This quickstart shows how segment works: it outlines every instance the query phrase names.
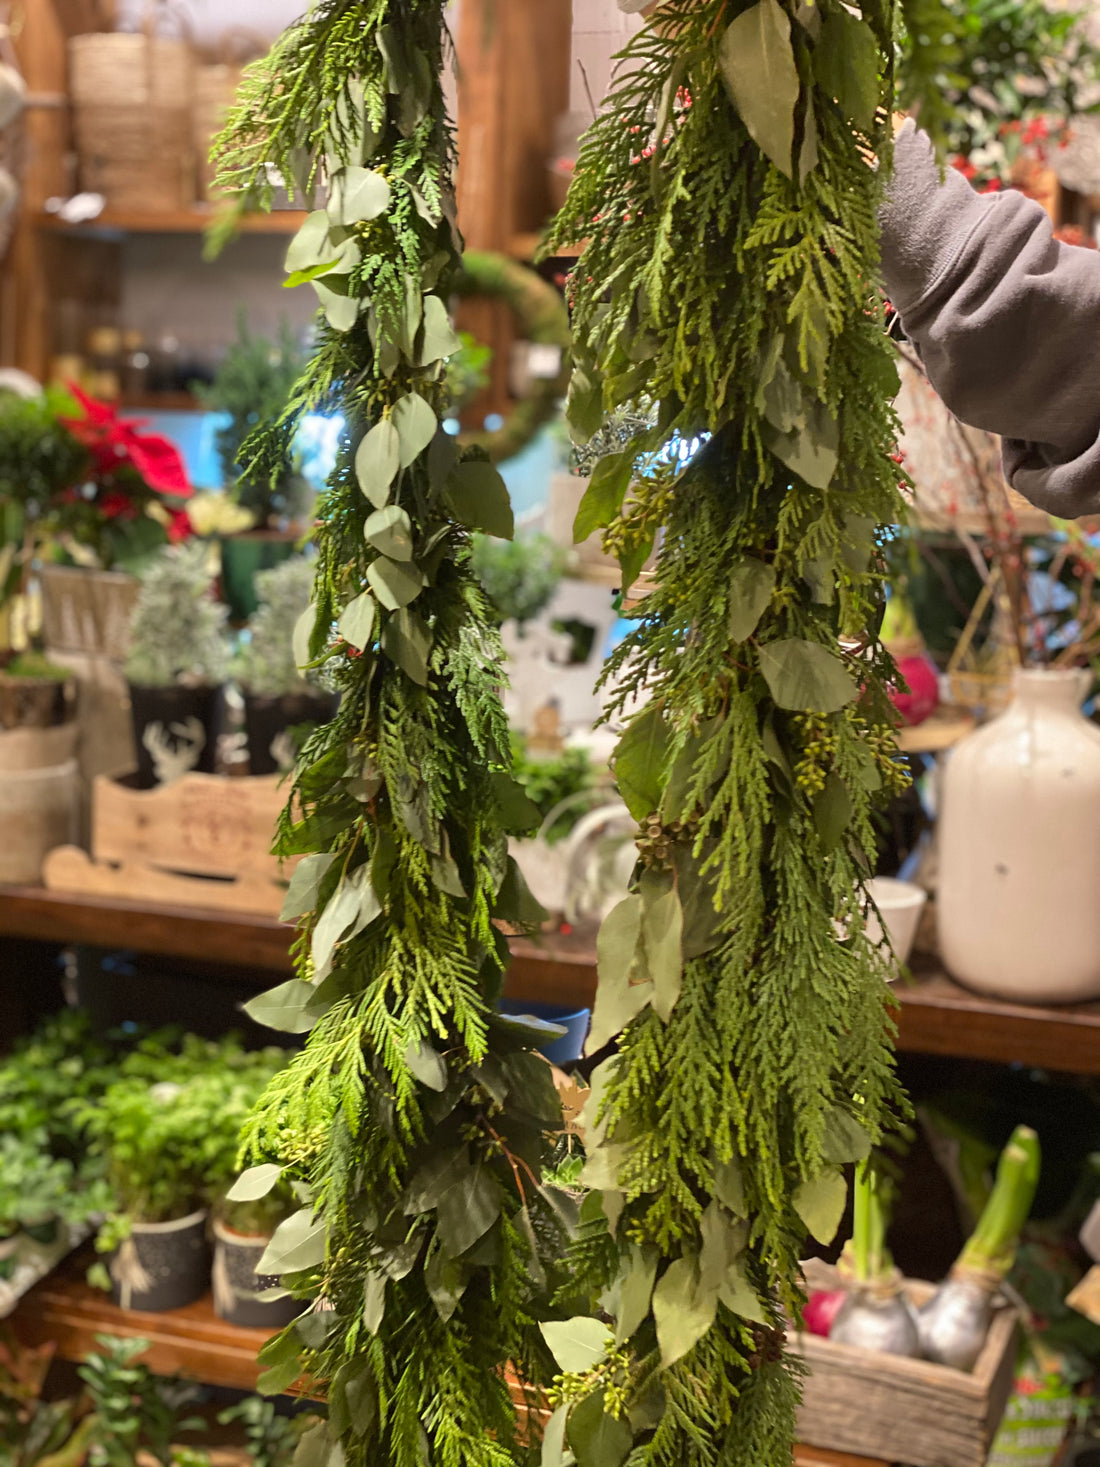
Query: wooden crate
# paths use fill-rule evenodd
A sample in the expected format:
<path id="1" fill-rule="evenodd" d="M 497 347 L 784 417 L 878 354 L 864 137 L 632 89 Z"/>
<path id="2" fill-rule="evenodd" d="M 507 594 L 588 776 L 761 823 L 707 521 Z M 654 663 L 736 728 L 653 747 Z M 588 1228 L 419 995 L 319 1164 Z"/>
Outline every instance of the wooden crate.
<path id="1" fill-rule="evenodd" d="M 231 778 L 191 773 L 170 784 L 150 790 L 136 790 L 106 776 L 94 782 L 91 855 L 71 845 L 58 848 L 46 858 L 44 884 L 52 890 L 278 915 L 293 862 L 279 863 L 270 852 L 276 821 L 287 796 L 281 777 Z"/>
<path id="2" fill-rule="evenodd" d="M 913 1467 L 984 1467 L 1013 1385 L 1017 1356 L 1018 1313 L 1009 1307 L 997 1310 L 983 1351 L 971 1374 L 927 1362 L 873 1353 L 808 1334 L 791 1337 L 791 1348 L 808 1366 L 799 1418 L 799 1438 L 816 1446 L 909 1464 Z M 811 1288 L 836 1286 L 835 1272 L 823 1265 L 811 1264 L 806 1269 Z M 905 1290 L 916 1305 L 922 1303 L 934 1293 L 933 1285 L 907 1281 Z"/>

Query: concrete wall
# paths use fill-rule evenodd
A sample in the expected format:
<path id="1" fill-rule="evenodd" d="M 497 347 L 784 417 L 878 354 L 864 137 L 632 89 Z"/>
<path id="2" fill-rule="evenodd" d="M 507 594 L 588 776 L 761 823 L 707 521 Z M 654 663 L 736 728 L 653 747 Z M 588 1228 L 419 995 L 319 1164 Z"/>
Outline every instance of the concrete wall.
<path id="1" fill-rule="evenodd" d="M 584 114 L 590 120 L 590 108 L 581 67 L 586 75 L 592 95 L 598 105 L 606 93 L 611 78 L 614 55 L 641 26 L 642 17 L 624 14 L 619 8 L 616 0 L 573 0 L 573 63 L 571 77 L 571 111 Z"/>

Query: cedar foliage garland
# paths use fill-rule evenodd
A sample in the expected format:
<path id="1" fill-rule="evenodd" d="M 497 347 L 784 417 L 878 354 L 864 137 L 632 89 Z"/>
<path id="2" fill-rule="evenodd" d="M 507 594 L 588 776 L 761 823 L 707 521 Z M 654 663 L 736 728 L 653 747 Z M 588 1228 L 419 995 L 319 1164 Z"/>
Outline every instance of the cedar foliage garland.
<path id="1" fill-rule="evenodd" d="M 574 1259 L 613 1306 L 621 1354 L 565 1379 L 554 1429 L 584 1467 L 650 1463 L 666 1467 L 779 1467 L 790 1462 L 798 1371 L 783 1355 L 783 1311 L 797 1311 L 805 1232 L 830 1242 L 846 1202 L 842 1165 L 867 1155 L 903 1104 L 893 1072 L 885 958 L 866 937 L 863 914 L 874 802 L 903 783 L 884 686 L 893 669 L 877 637 L 882 591 L 875 531 L 900 515 L 891 406 L 897 380 L 875 284 L 881 176 L 867 156 L 889 161 L 895 12 L 887 0 L 867 0 L 859 17 L 835 0 L 808 6 L 789 0 L 668 0 L 630 46 L 602 115 L 584 140 L 573 186 L 547 251 L 588 240 L 571 282 L 575 343 L 569 419 L 583 442 L 609 413 L 656 411 L 656 422 L 596 467 L 578 518 L 578 537 L 601 525 L 630 585 L 659 536 L 657 586 L 639 605 L 636 628 L 612 659 L 620 710 L 636 692 L 649 701 L 629 722 L 615 760 L 619 787 L 642 826 L 635 889 L 603 926 L 592 1050 L 615 1038 L 618 1050 L 595 1070 L 585 1180 L 602 1191 L 603 1222 L 589 1220 Z M 678 443 L 705 443 L 684 468 Z"/>
<path id="2" fill-rule="evenodd" d="M 330 1417 L 304 1439 L 303 1462 L 402 1467 L 507 1467 L 517 1459 L 516 1419 L 502 1367 L 545 1378 L 551 1359 L 534 1323 L 535 1290 L 556 1284 L 571 1199 L 543 1184 L 541 1172 L 562 1114 L 548 1067 L 531 1050 L 531 1027 L 496 1016 L 508 946 L 494 922 L 531 926 L 542 916 L 507 853 L 507 834 L 536 828 L 540 816 L 511 778 L 508 730 L 500 702 L 501 652 L 495 622 L 470 564 L 470 532 L 512 533 L 507 490 L 481 450 L 459 451 L 442 429 L 445 359 L 457 346 L 444 306 L 461 262 L 451 179 L 454 152 L 440 86 L 444 41 L 443 0 L 320 0 L 250 73 L 221 143 L 221 180 L 244 210 L 270 202 L 272 167 L 313 206 L 288 255 L 289 283 L 315 288 L 328 324 L 286 416 L 245 445 L 251 472 L 275 467 L 302 411 L 342 411 L 349 431 L 319 509 L 315 601 L 298 629 L 299 664 L 325 669 L 344 694 L 337 718 L 307 741 L 277 840 L 279 854 L 300 855 L 283 916 L 300 921 L 295 978 L 248 1006 L 259 1021 L 308 1036 L 304 1050 L 271 1085 L 245 1131 L 245 1171 L 234 1195 L 258 1197 L 281 1176 L 293 1184 L 303 1207 L 278 1230 L 263 1265 L 311 1307 L 262 1352 L 262 1389 L 278 1393 L 304 1374 L 325 1389 Z"/>
<path id="3" fill-rule="evenodd" d="M 572 284 L 579 346 L 569 413 L 582 438 L 624 406 L 642 431 L 596 468 L 577 532 L 602 524 L 630 583 L 660 535 L 659 581 L 615 663 L 624 691 L 649 694 L 618 750 L 618 783 L 641 825 L 636 888 L 604 925 L 592 1046 L 619 1044 L 597 1071 L 588 1118 L 590 1193 L 564 1268 L 570 1202 L 542 1179 L 559 1105 L 527 1032 L 493 1016 L 507 950 L 492 921 L 536 919 L 504 841 L 534 820 L 507 771 L 498 643 L 469 564 L 469 530 L 509 528 L 500 482 L 477 454 L 458 462 L 441 430 L 441 363 L 454 345 L 443 307 L 459 260 L 450 183 L 452 145 L 440 92 L 442 0 L 321 0 L 250 76 L 224 141 L 222 178 L 247 208 L 270 200 L 270 165 L 310 199 L 323 163 L 335 184 L 290 249 L 292 280 L 315 287 L 329 326 L 283 423 L 248 446 L 252 471 L 276 464 L 302 410 L 340 409 L 350 436 L 321 505 L 316 600 L 301 630 L 303 662 L 326 666 L 345 692 L 339 716 L 305 747 L 278 849 L 301 856 L 286 914 L 301 921 L 297 978 L 252 1005 L 257 1017 L 309 1036 L 304 1052 L 271 1087 L 247 1130 L 243 1196 L 287 1176 L 304 1204 L 274 1239 L 265 1264 L 313 1307 L 264 1351 L 267 1390 L 284 1389 L 304 1370 L 327 1388 L 330 1416 L 304 1443 L 303 1461 L 401 1467 L 501 1467 L 527 1456 L 500 1371 L 509 1360 L 536 1382 L 559 1370 L 542 1462 L 590 1467 L 788 1467 L 798 1375 L 784 1355 L 780 1310 L 796 1306 L 804 1235 L 835 1232 L 846 1194 L 841 1165 L 866 1155 L 900 1102 L 891 1066 L 885 959 L 864 936 L 862 891 L 873 801 L 899 780 L 882 682 L 891 669 L 874 631 L 880 596 L 874 528 L 897 518 L 891 359 L 873 286 L 879 180 L 864 152 L 887 158 L 893 10 L 887 0 L 867 0 L 861 20 L 836 0 L 666 0 L 589 137 L 554 243 L 591 240 Z M 685 468 L 676 443 L 708 438 Z"/>

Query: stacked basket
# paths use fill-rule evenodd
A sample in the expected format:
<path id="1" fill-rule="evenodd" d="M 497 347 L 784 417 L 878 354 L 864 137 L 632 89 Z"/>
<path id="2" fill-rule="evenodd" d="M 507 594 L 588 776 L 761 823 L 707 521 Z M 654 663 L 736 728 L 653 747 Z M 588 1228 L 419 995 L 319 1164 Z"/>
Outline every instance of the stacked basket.
<path id="1" fill-rule="evenodd" d="M 195 59 L 188 41 L 156 35 L 148 27 L 141 33 L 100 33 L 77 36 L 70 40 L 70 71 L 75 130 L 82 189 L 103 194 L 110 209 L 156 213 L 191 208 L 195 197 L 195 165 L 192 116 L 195 90 Z"/>

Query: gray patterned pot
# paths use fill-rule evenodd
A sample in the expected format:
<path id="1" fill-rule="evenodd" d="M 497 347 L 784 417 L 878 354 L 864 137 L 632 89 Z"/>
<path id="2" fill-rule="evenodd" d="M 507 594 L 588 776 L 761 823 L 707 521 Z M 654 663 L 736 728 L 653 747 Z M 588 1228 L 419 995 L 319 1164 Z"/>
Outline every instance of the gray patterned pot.
<path id="1" fill-rule="evenodd" d="M 134 1223 L 131 1235 L 111 1258 L 109 1266 L 113 1298 L 121 1307 L 144 1312 L 159 1313 L 181 1308 L 196 1301 L 206 1290 L 210 1275 L 209 1252 L 206 1235 L 207 1214 L 201 1210 L 184 1218 L 157 1224 Z"/>
<path id="2" fill-rule="evenodd" d="M 304 1304 L 290 1297 L 267 1301 L 258 1296 L 280 1284 L 278 1278 L 257 1275 L 256 1268 L 271 1238 L 236 1233 L 215 1219 L 213 1227 L 214 1236 L 213 1293 L 215 1313 L 224 1320 L 237 1326 L 275 1331 L 284 1327 L 302 1311 Z"/>

